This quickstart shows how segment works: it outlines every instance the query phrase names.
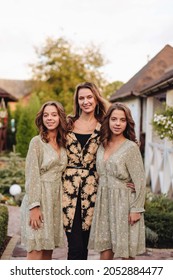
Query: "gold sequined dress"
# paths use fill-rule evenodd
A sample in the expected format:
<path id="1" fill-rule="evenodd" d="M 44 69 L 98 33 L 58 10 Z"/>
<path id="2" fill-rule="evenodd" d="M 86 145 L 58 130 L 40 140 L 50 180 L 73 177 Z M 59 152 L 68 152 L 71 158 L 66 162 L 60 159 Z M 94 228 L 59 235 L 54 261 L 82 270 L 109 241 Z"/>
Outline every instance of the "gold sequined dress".
<path id="1" fill-rule="evenodd" d="M 109 249 L 113 250 L 115 258 L 122 258 L 134 257 L 145 252 L 145 233 L 144 218 L 143 214 L 144 210 L 145 192 L 145 176 L 143 163 L 139 148 L 135 143 L 127 139 L 107 160 L 104 160 L 104 149 L 102 145 L 98 148 L 97 155 L 96 165 L 99 178 L 99 183 L 93 219 L 91 229 L 89 244 L 89 248 L 99 252 Z M 129 212 L 141 212 L 141 219 L 132 226 L 128 222 L 128 218 Z M 127 187 L 127 183 L 132 181 L 134 182 L 136 192 L 132 192 L 130 188 Z"/>
<path id="2" fill-rule="evenodd" d="M 62 173 L 66 166 L 67 162 L 66 150 L 64 148 L 60 148 L 60 155 L 56 152 L 52 146 L 48 143 L 43 142 L 39 136 L 35 136 L 31 141 L 26 159 L 26 166 L 25 170 L 26 178 L 25 188 L 26 192 L 23 199 L 21 207 L 21 242 L 26 246 L 26 250 L 29 252 L 33 250 L 52 250 L 57 247 L 65 245 L 64 244 L 63 215 L 62 214 Z M 36 206 L 40 206 L 44 218 L 44 222 L 42 226 L 39 230 L 33 230 L 29 225 L 29 210 Z"/>

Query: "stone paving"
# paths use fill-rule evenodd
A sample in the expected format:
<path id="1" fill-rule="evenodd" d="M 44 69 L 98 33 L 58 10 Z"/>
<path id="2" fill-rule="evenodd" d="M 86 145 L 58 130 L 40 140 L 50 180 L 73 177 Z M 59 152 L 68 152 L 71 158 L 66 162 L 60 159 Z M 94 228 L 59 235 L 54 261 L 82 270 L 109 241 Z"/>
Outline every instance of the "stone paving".
<path id="1" fill-rule="evenodd" d="M 26 252 L 24 248 L 20 243 L 20 207 L 14 206 L 8 206 L 9 214 L 8 235 L 12 237 L 11 240 L 13 240 L 11 247 L 11 253 L 9 248 L 8 252 L 6 252 L 6 256 L 3 257 L 3 259 L 18 260 L 22 260 L 26 259 Z M 142 255 L 136 257 L 137 260 L 173 260 L 173 249 L 153 249 L 147 248 L 146 253 Z M 54 250 L 53 255 L 53 259 L 64 260 L 66 260 L 67 252 L 67 248 L 66 246 L 63 248 L 59 249 L 59 248 Z M 99 254 L 93 251 L 89 251 L 89 254 L 88 259 L 93 260 L 98 260 L 99 258 Z"/>

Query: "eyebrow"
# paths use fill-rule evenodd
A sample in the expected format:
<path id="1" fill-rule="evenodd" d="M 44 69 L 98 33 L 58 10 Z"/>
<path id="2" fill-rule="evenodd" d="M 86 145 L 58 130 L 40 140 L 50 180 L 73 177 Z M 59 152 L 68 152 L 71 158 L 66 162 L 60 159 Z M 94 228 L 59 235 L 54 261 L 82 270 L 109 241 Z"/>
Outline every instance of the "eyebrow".
<path id="1" fill-rule="evenodd" d="M 58 114 L 58 112 L 56 111 L 52 112 L 51 111 L 50 114 L 55 114 L 55 113 Z M 42 114 L 48 114 L 50 113 L 49 112 L 45 112 Z"/>

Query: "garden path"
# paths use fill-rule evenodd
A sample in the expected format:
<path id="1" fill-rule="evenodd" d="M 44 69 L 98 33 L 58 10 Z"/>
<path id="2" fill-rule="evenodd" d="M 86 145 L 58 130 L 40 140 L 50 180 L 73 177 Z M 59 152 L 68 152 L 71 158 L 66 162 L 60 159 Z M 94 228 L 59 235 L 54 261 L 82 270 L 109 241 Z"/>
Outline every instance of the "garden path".
<path id="1" fill-rule="evenodd" d="M 18 236 L 18 241 L 15 246 L 13 251 L 12 251 L 10 259 L 13 260 L 19 260 L 26 259 L 26 252 L 24 248 L 20 243 L 20 207 L 16 206 L 8 206 L 9 214 L 8 235 L 9 236 Z M 147 248 L 146 253 L 136 258 L 138 260 L 173 260 L 173 249 L 153 249 Z M 67 251 L 67 247 L 65 247 L 61 249 L 55 249 L 53 255 L 53 259 L 66 260 Z M 98 260 L 99 258 L 99 254 L 93 251 L 89 251 L 89 255 L 88 259 L 93 260 Z"/>

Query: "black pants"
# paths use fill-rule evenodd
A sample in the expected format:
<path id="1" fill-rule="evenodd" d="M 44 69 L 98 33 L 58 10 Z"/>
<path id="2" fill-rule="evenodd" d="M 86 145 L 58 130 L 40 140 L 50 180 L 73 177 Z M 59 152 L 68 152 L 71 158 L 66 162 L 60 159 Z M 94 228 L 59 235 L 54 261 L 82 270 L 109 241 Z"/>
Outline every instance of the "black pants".
<path id="1" fill-rule="evenodd" d="M 72 230 L 71 232 L 66 232 L 67 239 L 68 243 L 68 255 L 67 259 L 70 260 L 87 260 L 88 255 L 88 251 L 87 247 L 88 247 L 89 236 L 90 230 L 84 231 L 82 229 L 81 210 L 81 206 L 80 193 L 79 191 L 74 219 L 73 223 Z"/>

